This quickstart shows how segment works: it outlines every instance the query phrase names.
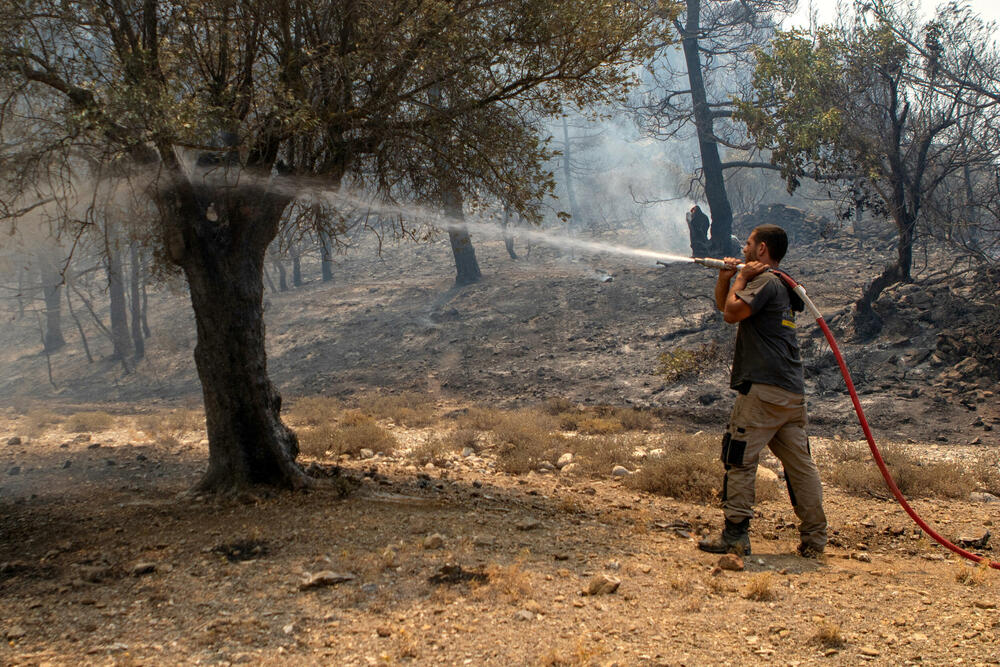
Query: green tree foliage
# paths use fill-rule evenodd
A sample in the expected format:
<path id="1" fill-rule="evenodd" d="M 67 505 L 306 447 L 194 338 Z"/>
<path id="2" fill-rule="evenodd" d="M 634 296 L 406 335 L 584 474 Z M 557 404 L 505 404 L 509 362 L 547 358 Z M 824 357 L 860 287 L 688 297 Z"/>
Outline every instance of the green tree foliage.
<path id="1" fill-rule="evenodd" d="M 940 220 L 941 204 L 959 187 L 958 179 L 971 170 L 985 175 L 995 169 L 999 138 L 991 128 L 996 120 L 996 108 L 983 90 L 991 86 L 981 73 L 966 66 L 988 50 L 972 33 L 956 30 L 956 23 L 969 20 L 968 12 L 946 7 L 934 21 L 922 25 L 888 5 L 871 6 L 857 3 L 855 21 L 847 26 L 821 28 L 814 34 L 799 32 L 779 33 L 768 52 L 760 54 L 754 80 L 755 99 L 738 103 L 738 117 L 746 123 L 759 148 L 770 152 L 792 192 L 805 177 L 845 184 L 854 190 L 855 203 L 891 219 L 899 236 L 897 258 L 869 285 L 857 303 L 856 328 L 863 338 L 877 333 L 881 324 L 870 305 L 887 285 L 911 279 L 913 245 L 921 231 Z M 927 44 L 937 44 L 932 58 L 900 37 L 900 31 L 925 35 Z M 944 62 L 970 76 L 964 83 L 943 80 L 939 75 Z M 939 38 L 944 32 L 951 36 L 946 46 Z"/>

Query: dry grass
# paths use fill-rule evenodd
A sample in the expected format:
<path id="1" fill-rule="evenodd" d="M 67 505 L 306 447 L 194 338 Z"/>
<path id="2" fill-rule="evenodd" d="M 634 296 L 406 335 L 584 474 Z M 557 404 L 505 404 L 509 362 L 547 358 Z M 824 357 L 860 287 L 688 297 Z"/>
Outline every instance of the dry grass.
<path id="1" fill-rule="evenodd" d="M 138 416 L 135 421 L 136 427 L 157 440 L 171 439 L 176 440 L 180 435 L 190 432 L 204 432 L 206 428 L 204 411 L 200 410 L 193 410 L 179 409 L 175 410 L 157 412 Z"/>
<path id="2" fill-rule="evenodd" d="M 716 500 L 722 484 L 723 468 L 719 462 L 718 443 L 717 437 L 704 436 L 681 436 L 669 443 L 662 454 L 649 457 L 638 472 L 626 479 L 626 484 L 635 489 L 688 501 L 707 502 Z"/>
<path id="3" fill-rule="evenodd" d="M 410 450 L 409 456 L 415 463 L 422 466 L 431 463 L 437 466 L 442 466 L 447 462 L 450 455 L 461 450 L 453 437 L 454 433 L 444 436 L 434 435 Z"/>
<path id="4" fill-rule="evenodd" d="M 370 394 L 360 397 L 357 403 L 358 409 L 378 419 L 385 419 L 409 427 L 420 427 L 430 425 L 438 419 L 435 405 L 426 395 L 413 392 L 405 392 L 398 394 Z"/>
<path id="5" fill-rule="evenodd" d="M 580 473 L 603 476 L 609 475 L 615 465 L 621 465 L 631 469 L 635 463 L 634 451 L 641 443 L 626 435 L 609 436 L 578 437 L 566 441 L 566 449 L 574 453 L 574 461 L 579 467 Z"/>
<path id="6" fill-rule="evenodd" d="M 613 417 L 590 416 L 582 418 L 577 421 L 577 430 L 582 433 L 586 434 L 599 435 L 619 433 L 625 430 L 621 422 L 617 419 Z"/>
<path id="7" fill-rule="evenodd" d="M 387 430 L 379 425 L 371 418 L 359 413 L 347 412 L 339 425 L 323 424 L 310 429 L 303 429 L 298 433 L 300 449 L 303 454 L 315 457 L 347 455 L 358 456 L 363 448 L 374 452 L 387 454 L 393 451 L 397 445 L 396 438 Z"/>
<path id="8" fill-rule="evenodd" d="M 44 432 L 50 427 L 62 423 L 66 417 L 47 409 L 41 408 L 33 408 L 28 410 L 25 416 L 25 427 L 30 435 L 39 435 Z"/>
<path id="9" fill-rule="evenodd" d="M 965 497 L 976 488 L 976 480 L 960 464 L 949 462 L 923 463 L 899 445 L 888 445 L 881 448 L 881 453 L 894 481 L 902 493 L 909 497 L 941 497 L 958 498 Z M 833 446 L 829 452 L 835 463 L 824 467 L 829 482 L 834 484 L 853 494 L 880 497 L 889 497 L 890 493 L 878 468 L 871 459 L 867 446 L 846 443 Z"/>
<path id="10" fill-rule="evenodd" d="M 543 461 L 555 462 L 564 448 L 564 439 L 557 433 L 558 423 L 554 417 L 542 411 L 533 409 L 522 409 L 507 413 L 503 413 L 493 429 L 494 436 L 498 446 L 497 454 L 500 468 L 507 473 L 519 474 L 538 468 Z"/>
<path id="11" fill-rule="evenodd" d="M 489 579 L 488 583 L 475 589 L 478 594 L 493 598 L 502 597 L 512 604 L 529 597 L 535 591 L 530 575 L 524 568 L 521 561 L 506 565 L 492 564 L 485 569 Z"/>
<path id="12" fill-rule="evenodd" d="M 742 595 L 745 599 L 764 602 L 777 599 L 777 593 L 774 588 L 775 582 L 774 572 L 760 572 L 751 576 L 743 590 Z"/>
<path id="13" fill-rule="evenodd" d="M 976 486 L 981 490 L 995 495 L 1000 496 L 1000 463 L 996 460 L 995 456 L 990 456 L 982 455 L 970 465 L 972 475 Z"/>
<path id="14" fill-rule="evenodd" d="M 76 433 L 86 433 L 106 430 L 114 426 L 115 418 L 107 412 L 101 411 L 94 411 L 92 412 L 82 412 L 71 415 L 65 421 L 64 426 L 68 431 Z"/>
<path id="15" fill-rule="evenodd" d="M 539 660 L 539 667 L 584 667 L 598 664 L 598 658 L 605 652 L 600 646 L 586 643 L 583 639 L 577 639 L 575 646 L 571 648 L 561 650 L 553 648 L 544 653 Z"/>
<path id="16" fill-rule="evenodd" d="M 828 623 L 820 626 L 815 635 L 811 638 L 812 643 L 817 644 L 824 648 L 841 648 L 847 643 L 839 626 L 835 624 Z"/>
<path id="17" fill-rule="evenodd" d="M 626 430 L 642 430 L 646 431 L 651 430 L 656 427 L 657 421 L 653 413 L 647 410 L 639 410 L 632 408 L 626 408 L 616 410 L 616 416 L 619 421 Z"/>
<path id="18" fill-rule="evenodd" d="M 595 408 L 584 409 L 578 408 L 567 402 L 551 400 L 544 405 L 549 414 L 558 417 L 560 430 L 577 431 L 586 434 L 607 434 L 638 430 L 650 430 L 656 426 L 657 420 L 651 412 L 629 408 L 618 408 L 610 406 L 599 406 Z"/>
<path id="19" fill-rule="evenodd" d="M 501 410 L 472 407 L 458 418 L 458 425 L 460 429 L 469 429 L 479 431 L 492 431 L 503 418 L 504 414 Z"/>
<path id="20" fill-rule="evenodd" d="M 544 401 L 542 408 L 546 413 L 552 416 L 558 416 L 563 413 L 571 413 L 578 410 L 574 403 L 562 397 L 554 397 Z"/>
<path id="21" fill-rule="evenodd" d="M 316 426 L 332 421 L 343 408 L 343 404 L 339 399 L 321 396 L 298 398 L 287 413 L 289 422 L 296 425 Z"/>
<path id="22" fill-rule="evenodd" d="M 963 565 L 960 570 L 955 576 L 957 582 L 966 586 L 975 587 L 986 585 L 991 585 L 995 573 L 991 570 L 990 561 L 984 558 L 976 567 L 971 567 Z"/>

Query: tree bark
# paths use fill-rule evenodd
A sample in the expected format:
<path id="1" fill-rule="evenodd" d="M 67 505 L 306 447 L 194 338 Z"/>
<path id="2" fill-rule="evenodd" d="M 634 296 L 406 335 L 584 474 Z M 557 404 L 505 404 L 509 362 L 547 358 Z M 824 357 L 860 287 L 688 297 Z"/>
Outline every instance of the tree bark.
<path id="1" fill-rule="evenodd" d="M 562 121 L 562 125 L 564 141 L 563 160 L 564 176 L 571 219 L 569 225 L 571 229 L 578 230 L 582 228 L 583 223 L 577 203 L 573 181 L 571 165 L 571 151 L 567 118 L 563 116 Z"/>
<path id="2" fill-rule="evenodd" d="M 872 340 L 882 330 L 883 322 L 873 308 L 873 304 L 887 287 L 902 282 L 909 282 L 911 278 L 915 222 L 910 215 L 903 213 L 895 220 L 898 232 L 897 258 L 895 262 L 886 266 L 882 273 L 866 287 L 861 297 L 855 304 L 854 327 L 856 338 L 860 341 Z"/>
<path id="3" fill-rule="evenodd" d="M 301 257 L 297 248 L 297 247 L 292 250 L 292 284 L 296 287 L 301 287 L 303 283 L 301 267 Z"/>
<path id="4" fill-rule="evenodd" d="M 61 300 L 59 292 L 63 282 L 62 277 L 51 258 L 41 254 L 39 257 L 39 261 L 45 307 L 45 324 L 43 336 L 43 345 L 45 353 L 51 353 L 65 346 L 65 339 L 61 330 Z"/>
<path id="5" fill-rule="evenodd" d="M 449 237 L 457 271 L 455 285 L 462 286 L 477 282 L 482 278 L 472 241 L 467 229 L 464 224 L 463 198 L 456 190 L 452 189 L 445 193 L 444 212 L 450 222 Z"/>
<path id="6" fill-rule="evenodd" d="M 267 485 L 298 489 L 309 484 L 309 479 L 295 461 L 299 450 L 296 435 L 280 420 L 281 397 L 269 379 L 265 346 L 265 329 L 263 319 L 263 273 L 266 249 L 277 233 L 281 213 L 288 201 L 285 197 L 248 186 L 213 192 L 194 198 L 185 196 L 182 187 L 173 198 L 173 216 L 167 220 L 167 245 L 171 258 L 181 266 L 188 280 L 198 336 L 194 356 L 203 391 L 209 444 L 209 467 L 195 490 L 214 492 L 233 492 L 251 485 Z M 219 215 L 218 223 L 207 220 L 200 202 L 213 200 Z"/>
<path id="7" fill-rule="evenodd" d="M 131 242 L 130 247 L 131 281 L 130 288 L 131 335 L 136 359 L 144 358 L 145 349 L 144 344 L 144 338 L 142 328 L 142 297 L 141 293 L 142 271 L 139 249 L 137 242 Z"/>
<path id="8" fill-rule="evenodd" d="M 327 232 L 320 230 L 319 237 L 321 245 L 321 273 L 323 282 L 329 282 L 333 280 L 333 273 L 332 269 L 333 265 L 332 258 L 332 243 Z"/>
<path id="9" fill-rule="evenodd" d="M 108 282 L 110 302 L 111 337 L 113 346 L 112 359 L 122 360 L 127 372 L 129 368 L 126 359 L 133 353 L 128 325 L 123 269 L 120 252 L 113 242 L 106 243 L 107 251 L 107 259 L 106 270 Z"/>
<path id="10" fill-rule="evenodd" d="M 514 239 L 510 231 L 509 226 L 511 214 L 509 206 L 504 206 L 504 215 L 502 225 L 502 233 L 505 246 L 510 258 L 514 260 L 518 259 L 514 246 Z"/>
<path id="11" fill-rule="evenodd" d="M 682 35 L 682 44 L 691 92 L 695 124 L 697 131 L 702 165 L 706 197 L 711 215 L 711 249 L 717 255 L 725 257 L 736 253 L 731 239 L 733 216 L 731 206 L 727 195 L 718 145 L 714 138 L 714 122 L 707 98 L 699 49 L 701 0 L 687 0 L 687 11 L 686 22 Z"/>

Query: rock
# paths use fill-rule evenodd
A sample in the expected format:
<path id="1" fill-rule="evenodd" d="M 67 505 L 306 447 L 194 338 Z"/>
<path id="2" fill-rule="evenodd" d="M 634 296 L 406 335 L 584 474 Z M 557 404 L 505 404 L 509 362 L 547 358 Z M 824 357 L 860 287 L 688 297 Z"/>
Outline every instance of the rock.
<path id="1" fill-rule="evenodd" d="M 620 465 L 617 465 L 612 468 L 611 475 L 614 477 L 626 477 L 632 474 L 629 470 L 624 467 Z"/>
<path id="2" fill-rule="evenodd" d="M 475 450 L 470 447 L 464 447 L 462 450 L 461 455 L 463 458 L 467 458 L 475 454 Z"/>
<path id="3" fill-rule="evenodd" d="M 550 472 L 556 470 L 556 466 L 555 466 L 549 461 L 543 461 L 538 465 L 538 470 L 544 472 Z"/>
<path id="4" fill-rule="evenodd" d="M 140 576 L 152 573 L 156 571 L 156 564 L 152 562 L 139 562 L 134 564 L 130 570 L 131 576 Z"/>
<path id="5" fill-rule="evenodd" d="M 112 575 L 112 568 L 107 566 L 93 565 L 83 565 L 78 568 L 78 572 L 82 580 L 91 583 L 99 583 L 108 578 Z"/>
<path id="6" fill-rule="evenodd" d="M 375 456 L 373 450 L 367 448 L 363 448 L 359 450 L 359 459 L 369 459 Z"/>
<path id="7" fill-rule="evenodd" d="M 386 569 L 397 567 L 399 563 L 398 558 L 398 551 L 395 547 L 390 545 L 382 552 L 381 559 L 382 567 Z"/>
<path id="8" fill-rule="evenodd" d="M 334 585 L 352 581 L 356 578 L 354 575 L 346 573 L 338 573 L 331 571 L 323 571 L 313 574 L 307 574 L 299 585 L 299 590 L 306 590 Z"/>
<path id="9" fill-rule="evenodd" d="M 22 439 L 18 436 L 14 436 L 9 438 L 7 442 L 7 446 L 16 446 L 22 444 Z"/>
<path id="10" fill-rule="evenodd" d="M 866 553 L 862 552 L 852 552 L 850 555 L 850 559 L 856 560 L 860 562 L 868 563 L 872 562 L 871 556 Z"/>
<path id="11" fill-rule="evenodd" d="M 444 545 L 444 538 L 439 532 L 426 537 L 423 542 L 423 548 L 428 550 L 435 549 L 441 549 Z"/>
<path id="12" fill-rule="evenodd" d="M 559 457 L 557 461 L 556 465 L 559 469 L 563 469 L 566 466 L 572 463 L 574 459 L 574 455 L 570 452 L 566 452 Z"/>
<path id="13" fill-rule="evenodd" d="M 872 647 L 868 646 L 861 646 L 858 650 L 861 655 L 871 657 L 876 657 L 880 656 L 880 652 L 876 649 Z"/>
<path id="14" fill-rule="evenodd" d="M 991 534 L 989 530 L 986 530 L 982 536 L 975 537 L 971 536 L 960 536 L 957 541 L 958 545 L 967 548 L 984 549 L 987 547 Z"/>
<path id="15" fill-rule="evenodd" d="M 388 627 L 383 625 L 376 628 L 376 632 L 377 636 L 384 638 L 392 636 L 392 630 Z"/>
<path id="16" fill-rule="evenodd" d="M 744 562 L 737 554 L 723 554 L 720 558 L 716 566 L 723 570 L 734 571 L 742 571 L 746 568 Z"/>
<path id="17" fill-rule="evenodd" d="M 8 471 L 8 475 L 13 476 L 19 475 L 21 471 L 21 467 L 19 466 L 12 466 Z"/>
<path id="18" fill-rule="evenodd" d="M 542 523 L 538 520 L 532 517 L 529 517 L 518 522 L 514 527 L 518 530 L 525 531 L 534 530 L 542 527 Z"/>
<path id="19" fill-rule="evenodd" d="M 988 610 L 997 608 L 997 602 L 990 600 L 977 600 L 972 603 L 976 608 Z"/>
<path id="20" fill-rule="evenodd" d="M 584 592 L 585 595 L 592 595 L 612 594 L 617 591 L 621 583 L 620 579 L 603 574 L 600 574 L 593 577 L 589 583 L 587 588 Z"/>
<path id="21" fill-rule="evenodd" d="M 971 492 L 969 498 L 971 502 L 988 503 L 995 503 L 1000 502 L 1000 498 L 990 493 L 989 492 Z"/>
<path id="22" fill-rule="evenodd" d="M 63 463 L 62 468 L 65 469 L 69 469 L 72 465 L 72 461 L 68 459 Z"/>
<path id="23" fill-rule="evenodd" d="M 579 464 L 575 463 L 570 463 L 559 469 L 562 474 L 570 475 L 573 474 L 579 470 Z"/>
<path id="24" fill-rule="evenodd" d="M 759 466 L 758 468 L 757 475 L 758 481 L 771 482 L 778 482 L 779 480 L 778 474 L 765 466 Z"/>
<path id="25" fill-rule="evenodd" d="M 23 627 L 15 625 L 6 630 L 5 635 L 6 639 L 11 641 L 23 638 L 27 634 Z"/>
<path id="26" fill-rule="evenodd" d="M 525 609 L 523 609 L 518 611 L 515 615 L 515 619 L 520 621 L 529 622 L 535 620 L 536 615 Z"/>

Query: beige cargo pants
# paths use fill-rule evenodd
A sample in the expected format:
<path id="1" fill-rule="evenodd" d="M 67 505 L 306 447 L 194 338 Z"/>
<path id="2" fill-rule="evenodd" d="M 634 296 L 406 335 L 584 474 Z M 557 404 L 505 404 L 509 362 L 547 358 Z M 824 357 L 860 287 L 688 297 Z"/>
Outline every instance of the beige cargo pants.
<path id="1" fill-rule="evenodd" d="M 736 523 L 753 516 L 756 473 L 761 452 L 766 445 L 783 464 L 789 496 L 799 521 L 801 543 L 823 549 L 827 540 L 827 523 L 822 504 L 822 488 L 818 470 L 811 456 L 805 428 L 807 424 L 805 397 L 773 385 L 753 384 L 747 394 L 738 394 L 723 441 L 722 458 L 726 471 L 722 495 L 725 518 Z"/>

